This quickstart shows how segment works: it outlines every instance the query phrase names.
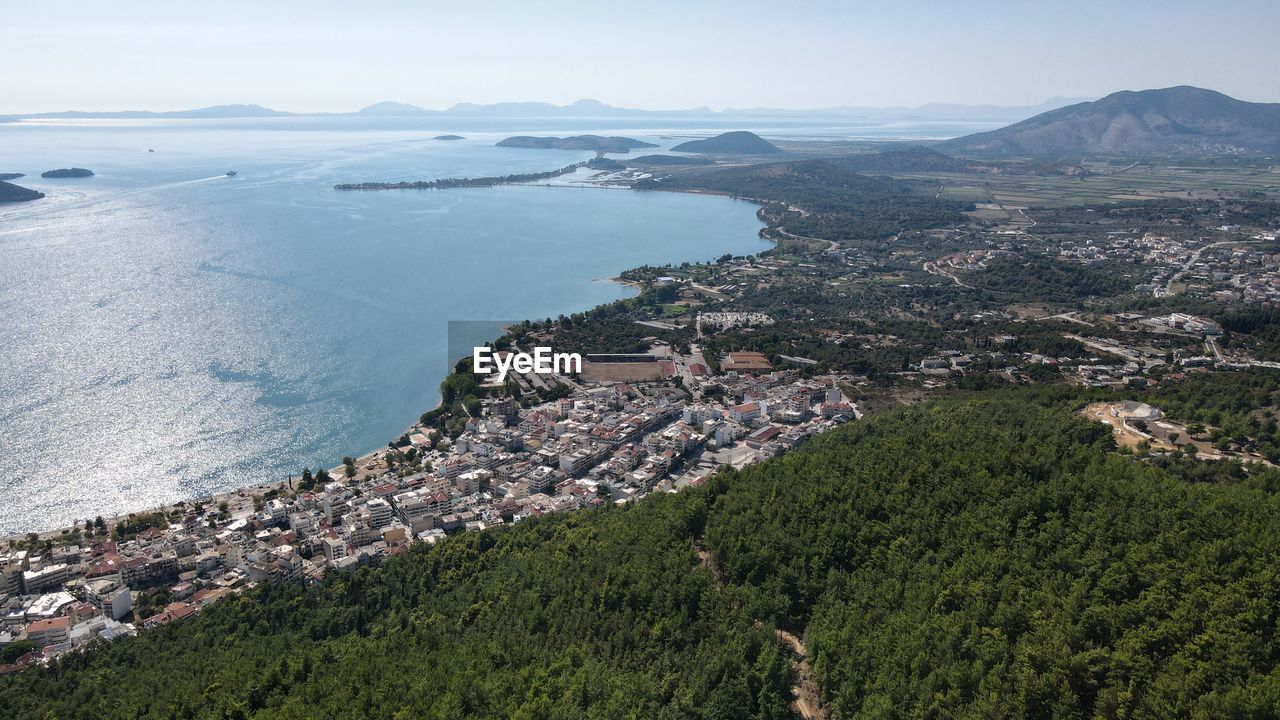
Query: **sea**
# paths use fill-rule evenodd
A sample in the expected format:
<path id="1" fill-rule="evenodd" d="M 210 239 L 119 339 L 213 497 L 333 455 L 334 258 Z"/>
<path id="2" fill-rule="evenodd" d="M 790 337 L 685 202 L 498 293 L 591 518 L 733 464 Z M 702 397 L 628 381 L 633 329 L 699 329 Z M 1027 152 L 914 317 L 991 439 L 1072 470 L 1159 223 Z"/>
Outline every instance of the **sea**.
<path id="1" fill-rule="evenodd" d="M 47 193 L 41 201 L 0 205 L 0 535 L 41 531 L 289 477 L 383 447 L 438 402 L 438 386 L 450 365 L 446 339 L 450 322 L 537 319 L 588 309 L 634 292 L 607 279 L 637 265 L 704 261 L 765 250 L 754 205 L 725 197 L 544 185 L 418 191 L 338 192 L 334 183 L 491 176 L 544 171 L 588 159 L 592 153 L 495 147 L 496 141 L 513 134 L 617 133 L 656 143 L 660 150 L 715 128 L 605 127 L 587 122 L 491 120 L 465 127 L 409 122 L 316 122 L 292 118 L 243 120 L 54 120 L 0 124 L 0 172 L 25 172 L 18 184 Z M 798 137 L 834 137 L 849 130 L 788 125 L 775 131 Z M 96 175 L 82 179 L 41 179 L 42 170 L 87 167 Z M 922 129 L 875 126 L 870 136 L 907 137 Z M 464 140 L 434 140 L 449 131 Z"/>

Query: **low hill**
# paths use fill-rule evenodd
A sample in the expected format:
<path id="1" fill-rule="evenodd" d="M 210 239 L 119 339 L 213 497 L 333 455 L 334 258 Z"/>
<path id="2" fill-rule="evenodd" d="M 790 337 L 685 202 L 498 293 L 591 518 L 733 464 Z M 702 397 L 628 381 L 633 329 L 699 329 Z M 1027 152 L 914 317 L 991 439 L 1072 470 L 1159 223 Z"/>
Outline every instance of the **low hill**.
<path id="1" fill-rule="evenodd" d="M 16 185 L 0 180 L 0 203 L 9 202 L 24 202 L 39 199 L 45 197 L 44 193 Z"/>
<path id="2" fill-rule="evenodd" d="M 153 115 L 159 117 L 199 118 L 210 119 L 235 118 L 254 118 L 277 117 L 294 115 L 294 113 L 279 111 L 254 104 L 228 104 L 184 111 L 149 113 L 142 113 L 142 115 Z"/>
<path id="3" fill-rule="evenodd" d="M 780 149 L 752 132 L 746 131 L 731 131 L 709 138 L 685 142 L 672 148 L 673 151 L 684 152 L 714 154 L 752 155 L 780 153 Z"/>
<path id="4" fill-rule="evenodd" d="M 633 186 L 639 189 L 710 192 L 752 199 L 774 205 L 768 214 L 773 225 L 782 226 L 790 234 L 836 241 L 864 240 L 891 236 L 903 230 L 932 228 L 965 220 L 961 212 L 973 208 L 971 203 L 936 198 L 936 184 L 864 175 L 826 160 L 803 160 L 689 170 L 666 177 L 656 177 L 637 181 Z"/>
<path id="5" fill-rule="evenodd" d="M 384 101 L 367 106 L 358 111 L 357 114 L 362 115 L 390 117 L 411 117 L 438 114 L 433 111 L 410 104 L 388 101 Z"/>
<path id="6" fill-rule="evenodd" d="M 941 172 L 964 172 L 989 169 L 987 165 L 969 160 L 954 158 L 930 148 L 915 146 L 910 146 L 880 152 L 842 156 L 827 158 L 827 162 L 845 169 L 863 172 L 907 172 L 918 171 Z"/>
<path id="7" fill-rule="evenodd" d="M 792 454 L 740 471 L 721 472 L 702 487 L 653 496 L 632 506 L 552 515 L 418 546 L 378 568 L 331 574 L 320 586 L 263 586 L 214 605 L 194 617 L 0 678 L 0 709 L 14 718 L 450 718 L 661 718 L 697 720 L 790 718 L 797 645 L 809 659 L 814 694 L 828 717 L 1084 718 L 1272 717 L 1280 690 L 1280 652 L 1275 639 L 1280 472 L 1259 466 L 1242 479 L 1193 483 L 1185 464 L 1157 464 L 1114 452 L 1109 428 L 1075 414 L 1083 390 L 1001 392 L 894 411 L 823 435 Z"/>
<path id="8" fill-rule="evenodd" d="M 543 149 L 587 150 L 603 153 L 626 153 L 633 149 L 658 147 L 654 144 L 624 137 L 608 137 L 593 135 L 580 135 L 582 136 L 558 137 L 516 136 L 507 138 L 495 144 L 500 147 L 509 147 Z"/>
<path id="9" fill-rule="evenodd" d="M 939 148 L 947 152 L 986 155 L 1076 155 L 1080 154 L 1137 155 L 1217 155 L 1266 154 L 1280 151 L 1280 104 L 1247 103 L 1213 91 L 1186 86 L 1165 89 L 1117 92 L 1093 102 L 1081 103 L 1050 111 L 1001 129 L 962 137 L 942 143 Z"/>
<path id="10" fill-rule="evenodd" d="M 628 163 L 633 164 L 656 166 L 682 166 L 705 165 L 714 164 L 714 161 L 705 158 L 673 155 L 645 155 L 628 160 Z"/>
<path id="11" fill-rule="evenodd" d="M 83 168 L 74 167 L 72 168 L 64 168 L 46 171 L 41 174 L 41 178 L 52 179 L 81 178 L 90 177 L 94 175 L 93 171 Z"/>
<path id="12" fill-rule="evenodd" d="M 447 135 L 443 135 L 435 136 L 432 140 L 443 141 L 453 141 L 466 139 L 462 136 L 458 135 L 449 134 Z"/>

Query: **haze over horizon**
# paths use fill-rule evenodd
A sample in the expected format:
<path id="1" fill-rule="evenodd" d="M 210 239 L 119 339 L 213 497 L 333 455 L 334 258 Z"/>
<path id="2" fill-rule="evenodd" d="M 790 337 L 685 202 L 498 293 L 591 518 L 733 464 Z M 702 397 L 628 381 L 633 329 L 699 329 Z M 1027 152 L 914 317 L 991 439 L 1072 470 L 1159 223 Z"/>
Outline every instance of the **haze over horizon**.
<path id="1" fill-rule="evenodd" d="M 506 0 L 473 7 L 428 6 L 396 0 L 353 7 L 348 4 L 280 2 L 267 7 L 237 0 L 213 6 L 172 5 L 135 1 L 98 5 L 58 2 L 8 7 L 0 39 L 12 55 L 25 58 L 23 72 L 9 76 L 0 113 L 185 109 L 247 102 L 294 112 L 346 112 L 386 100 L 442 110 L 458 103 L 537 101 L 563 105 L 589 97 L 613 106 L 653 110 L 749 108 L 912 107 L 931 103 L 1036 105 L 1051 97 L 1100 97 L 1115 91 L 1192 84 L 1253 102 L 1280 102 L 1280 86 L 1269 72 L 1280 60 L 1272 29 L 1280 25 L 1280 7 L 1258 0 L 1245 0 L 1228 7 L 1186 2 L 1134 2 L 1122 7 L 1092 0 L 1059 9 L 988 0 L 957 7 L 940 4 L 850 7 L 830 2 L 793 2 L 783 15 L 764 2 L 710 2 L 691 7 L 666 2 L 637 9 L 566 1 L 546 10 Z"/>

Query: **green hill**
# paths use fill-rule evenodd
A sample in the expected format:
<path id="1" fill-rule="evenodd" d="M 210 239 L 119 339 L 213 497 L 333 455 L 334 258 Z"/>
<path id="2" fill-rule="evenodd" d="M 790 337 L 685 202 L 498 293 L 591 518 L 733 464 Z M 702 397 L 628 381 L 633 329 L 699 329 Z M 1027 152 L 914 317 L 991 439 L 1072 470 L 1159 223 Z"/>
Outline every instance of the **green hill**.
<path id="1" fill-rule="evenodd" d="M 649 178 L 635 182 L 635 188 L 711 192 L 747 198 L 777 205 L 769 214 L 772 222 L 797 235 L 847 241 L 891 236 L 903 230 L 935 227 L 962 219 L 961 212 L 971 208 L 972 204 L 936 198 L 936 186 L 910 181 L 868 176 L 840 166 L 829 160 L 805 160 L 698 169 L 667 177 Z"/>
<path id="2" fill-rule="evenodd" d="M 822 700 L 836 717 L 1080 718 L 1272 717 L 1280 700 L 1280 583 L 1275 568 L 1280 560 L 1280 473 L 1259 468 L 1243 479 L 1194 484 L 1178 471 L 1115 452 L 1107 427 L 1076 416 L 1077 390 L 1005 392 L 900 410 L 837 430 L 778 460 L 719 475 L 702 488 L 647 499 L 633 507 L 551 516 L 418 548 L 375 569 L 332 577 L 321 586 L 262 588 L 184 621 L 0 680 L 0 705 L 6 717 L 123 718 L 787 718 L 795 667 L 773 631 L 780 626 L 803 638 Z"/>
<path id="3" fill-rule="evenodd" d="M 686 142 L 672 147 L 672 151 L 713 154 L 756 155 L 780 153 L 780 149 L 757 135 L 748 131 L 734 131 L 721 134 L 714 137 Z"/>

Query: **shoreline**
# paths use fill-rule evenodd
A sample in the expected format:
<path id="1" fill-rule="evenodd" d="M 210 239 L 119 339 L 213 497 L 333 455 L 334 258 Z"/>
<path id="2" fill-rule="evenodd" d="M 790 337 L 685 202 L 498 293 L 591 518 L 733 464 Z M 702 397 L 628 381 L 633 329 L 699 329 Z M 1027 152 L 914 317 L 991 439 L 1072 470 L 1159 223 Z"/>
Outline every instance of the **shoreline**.
<path id="1" fill-rule="evenodd" d="M 222 502 L 228 502 L 228 512 L 233 515 L 247 504 L 251 510 L 254 496 L 273 491 L 292 492 L 292 475 L 286 479 L 248 485 L 202 496 L 180 499 L 157 506 L 150 506 L 127 512 L 101 516 L 110 528 L 131 516 L 161 512 L 167 514 L 192 505 L 216 505 Z M 0 541 L 24 541 L 34 533 L 39 539 L 57 540 L 65 533 L 73 530 L 73 526 L 63 525 L 45 530 L 30 530 L 0 535 Z M 389 447 L 385 445 L 354 457 L 358 478 L 365 473 L 364 465 L 375 464 L 375 472 L 377 463 Z M 613 277 L 592 279 L 591 282 L 611 282 L 635 291 L 634 297 L 643 290 L 643 283 L 624 279 L 620 274 Z M 765 225 L 757 233 L 757 237 L 770 243 L 772 247 L 777 247 L 778 241 L 765 234 L 769 224 L 759 215 L 763 203 L 747 198 L 736 198 L 761 206 L 755 213 L 757 219 Z M 606 186 L 576 185 L 544 185 L 533 183 L 509 183 L 513 186 L 611 189 Z M 346 481 L 344 467 L 340 462 L 336 467 L 325 468 L 335 481 Z M 658 192 L 670 192 L 729 197 L 725 194 L 683 190 L 658 190 Z M 403 432 L 409 433 L 423 428 L 421 421 L 414 421 Z M 444 402 L 441 398 L 434 407 L 424 413 L 440 408 Z M 592 310 L 603 305 L 594 305 L 580 312 Z M 452 369 L 441 381 L 442 384 L 453 373 Z M 238 504 L 231 503 L 234 498 Z"/>

